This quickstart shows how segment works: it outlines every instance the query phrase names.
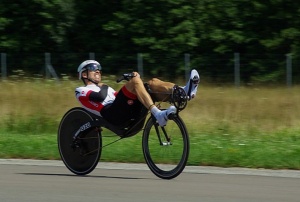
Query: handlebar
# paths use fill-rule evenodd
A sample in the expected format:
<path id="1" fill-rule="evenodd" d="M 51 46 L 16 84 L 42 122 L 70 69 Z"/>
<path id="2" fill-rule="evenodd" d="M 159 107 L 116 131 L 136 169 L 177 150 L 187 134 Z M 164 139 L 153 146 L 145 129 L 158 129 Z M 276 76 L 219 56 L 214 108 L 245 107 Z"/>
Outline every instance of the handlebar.
<path id="1" fill-rule="evenodd" d="M 135 73 L 126 73 L 124 74 L 118 79 L 115 81 L 118 83 L 124 80 L 129 81 L 131 78 L 135 77 L 134 74 Z"/>

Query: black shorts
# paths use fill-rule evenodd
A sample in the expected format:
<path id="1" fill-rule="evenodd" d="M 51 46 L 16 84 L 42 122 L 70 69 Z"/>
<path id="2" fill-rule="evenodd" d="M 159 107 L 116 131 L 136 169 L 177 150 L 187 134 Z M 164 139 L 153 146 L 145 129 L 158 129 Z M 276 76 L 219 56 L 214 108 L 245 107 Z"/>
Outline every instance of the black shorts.
<path id="1" fill-rule="evenodd" d="M 138 100 L 136 95 L 128 91 L 124 85 L 119 92 L 117 94 L 116 98 L 113 103 L 105 106 L 100 112 L 103 118 L 107 120 L 109 122 L 117 126 L 122 126 L 126 127 L 126 126 L 131 120 L 136 119 L 140 117 L 142 112 L 145 108 L 139 100 Z"/>

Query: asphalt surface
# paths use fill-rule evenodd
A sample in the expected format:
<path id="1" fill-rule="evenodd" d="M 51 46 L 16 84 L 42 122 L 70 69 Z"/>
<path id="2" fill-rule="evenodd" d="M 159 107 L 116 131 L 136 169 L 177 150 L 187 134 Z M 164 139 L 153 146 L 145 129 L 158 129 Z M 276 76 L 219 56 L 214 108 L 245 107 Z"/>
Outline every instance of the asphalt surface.
<path id="1" fill-rule="evenodd" d="M 0 159 L 0 202 L 61 202 L 75 202 L 79 201 L 90 202 L 98 201 L 123 202 L 151 202 L 155 201 L 174 202 L 180 201 L 223 202 L 300 202 L 300 171 L 232 168 L 202 167 L 186 167 L 183 173 L 173 180 L 162 180 L 153 175 L 146 165 L 142 164 L 104 163 L 100 162 L 95 170 L 87 176 L 77 176 L 68 171 L 61 161 L 20 160 L 16 159 Z"/>

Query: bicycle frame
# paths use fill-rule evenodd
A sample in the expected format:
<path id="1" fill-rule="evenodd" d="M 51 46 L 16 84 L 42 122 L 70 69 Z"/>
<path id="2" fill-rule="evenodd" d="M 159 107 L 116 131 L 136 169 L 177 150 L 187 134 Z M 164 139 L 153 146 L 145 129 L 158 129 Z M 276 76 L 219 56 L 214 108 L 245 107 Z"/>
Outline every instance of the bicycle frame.
<path id="1" fill-rule="evenodd" d="M 121 127 L 121 128 L 112 124 L 108 122 L 102 117 L 99 116 L 95 117 L 96 116 L 90 113 L 95 119 L 92 121 L 87 122 L 80 126 L 79 125 L 79 129 L 76 132 L 73 137 L 74 141 L 76 139 L 86 132 L 90 130 L 95 128 L 99 128 L 103 127 L 111 131 L 122 138 L 130 137 L 136 134 L 141 131 L 144 125 L 146 119 L 147 113 L 144 112 L 142 119 L 133 121 L 134 122 L 130 123 L 129 127 Z"/>

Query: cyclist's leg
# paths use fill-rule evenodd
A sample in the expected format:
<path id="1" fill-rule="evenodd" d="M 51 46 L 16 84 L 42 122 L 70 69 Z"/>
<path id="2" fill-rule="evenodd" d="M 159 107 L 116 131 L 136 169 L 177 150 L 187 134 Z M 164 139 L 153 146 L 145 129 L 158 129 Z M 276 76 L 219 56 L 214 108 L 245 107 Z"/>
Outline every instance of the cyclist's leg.
<path id="1" fill-rule="evenodd" d="M 155 106 L 153 101 L 151 97 L 147 91 L 142 80 L 137 72 L 133 72 L 136 76 L 126 83 L 124 87 L 126 89 L 131 93 L 137 96 L 138 99 L 144 106 L 145 107 L 150 110 L 153 115 L 155 116 L 159 124 L 159 125 L 163 126 L 166 125 L 168 118 L 170 114 L 175 114 L 177 109 L 173 106 L 169 107 L 167 110 L 163 111 L 160 110 Z"/>
<path id="2" fill-rule="evenodd" d="M 156 118 L 160 125 L 165 125 L 168 119 L 169 114 L 173 113 L 177 113 L 175 108 L 169 108 L 168 110 L 164 111 L 159 110 L 154 104 L 154 102 L 146 89 L 144 85 L 144 83 L 141 79 L 139 74 L 136 72 L 134 72 L 135 75 L 132 79 L 127 82 L 123 88 L 130 93 L 134 95 L 136 95 L 137 99 L 143 104 L 145 108 L 150 110 L 151 112 Z"/>
<path id="3" fill-rule="evenodd" d="M 149 81 L 148 82 L 149 86 L 153 93 L 153 95 L 157 101 L 169 101 L 170 95 L 172 94 L 173 88 L 175 84 L 170 82 L 166 82 L 156 78 L 154 78 Z M 181 87 L 182 88 L 183 88 L 185 92 L 188 96 L 189 100 L 190 100 L 196 96 L 198 86 L 200 82 L 200 77 L 198 72 L 196 71 L 198 70 L 193 69 L 190 74 L 190 77 L 185 86 Z"/>
<path id="4" fill-rule="evenodd" d="M 171 82 L 166 82 L 156 78 L 152 78 L 152 79 L 148 81 L 149 86 L 151 90 L 153 93 L 153 97 L 158 101 L 169 101 L 170 97 L 171 93 L 172 95 L 173 88 L 175 84 Z"/>
<path id="5" fill-rule="evenodd" d="M 125 84 L 125 88 L 131 93 L 136 95 L 139 101 L 148 109 L 153 105 L 153 101 L 151 97 L 145 88 L 143 81 L 141 79 L 139 74 L 135 72 L 134 72 L 136 76 L 134 77 L 129 81 Z"/>

